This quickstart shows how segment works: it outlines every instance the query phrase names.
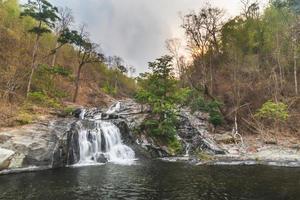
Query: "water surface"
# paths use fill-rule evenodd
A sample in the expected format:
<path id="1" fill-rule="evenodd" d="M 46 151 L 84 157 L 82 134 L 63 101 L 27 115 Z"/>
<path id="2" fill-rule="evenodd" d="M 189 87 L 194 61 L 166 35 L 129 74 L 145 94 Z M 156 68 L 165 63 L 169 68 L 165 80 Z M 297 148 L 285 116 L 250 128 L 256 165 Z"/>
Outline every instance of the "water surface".
<path id="1" fill-rule="evenodd" d="M 300 168 L 285 168 L 262 166 L 195 166 L 183 163 L 164 162 L 155 160 L 139 163 L 136 165 L 126 166 L 110 164 L 95 166 L 75 168 L 68 168 L 19 174 L 4 175 L 0 176 L 0 199 L 7 200 L 71 200 L 126 199 L 173 200 L 182 199 L 186 200 L 190 199 L 217 200 L 222 199 L 251 200 L 255 199 L 262 200 L 295 200 L 300 199 Z"/>

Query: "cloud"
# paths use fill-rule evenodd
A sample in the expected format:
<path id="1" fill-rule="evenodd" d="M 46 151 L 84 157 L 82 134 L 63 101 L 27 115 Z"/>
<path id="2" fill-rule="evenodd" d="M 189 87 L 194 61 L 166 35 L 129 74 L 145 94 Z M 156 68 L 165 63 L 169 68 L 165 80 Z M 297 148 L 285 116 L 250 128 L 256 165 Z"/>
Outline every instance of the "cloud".
<path id="1" fill-rule="evenodd" d="M 77 23 L 83 23 L 87 24 L 91 37 L 95 42 L 100 43 L 104 52 L 109 55 L 117 55 L 122 57 L 127 63 L 136 67 L 138 73 L 147 70 L 147 63 L 167 53 L 165 49 L 165 40 L 174 37 L 183 37 L 183 32 L 180 27 L 181 19 L 180 21 L 179 12 L 186 13 L 191 10 L 196 10 L 205 4 L 206 0 L 49 0 L 54 4 L 58 6 L 68 6 L 73 10 Z M 209 2 L 213 5 L 225 8 L 230 15 L 238 14 L 240 6 L 239 0 L 210 0 Z"/>

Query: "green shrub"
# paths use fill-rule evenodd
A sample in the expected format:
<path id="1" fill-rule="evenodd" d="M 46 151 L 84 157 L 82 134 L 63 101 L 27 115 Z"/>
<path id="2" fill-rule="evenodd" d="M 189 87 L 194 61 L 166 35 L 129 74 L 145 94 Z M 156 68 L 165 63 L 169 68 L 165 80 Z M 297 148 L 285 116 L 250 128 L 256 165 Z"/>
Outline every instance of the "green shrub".
<path id="1" fill-rule="evenodd" d="M 209 101 L 211 102 L 207 103 L 207 110 L 209 114 L 209 122 L 211 123 L 215 126 L 217 126 L 222 125 L 223 121 L 223 117 L 219 110 L 219 108 L 221 105 L 221 103 L 217 101 Z"/>
<path id="2" fill-rule="evenodd" d="M 34 103 L 40 103 L 45 102 L 46 98 L 47 98 L 45 94 L 41 92 L 32 92 L 28 94 L 28 96 L 29 100 L 33 102 Z"/>
<path id="3" fill-rule="evenodd" d="M 107 82 L 106 82 L 104 86 L 102 88 L 103 92 L 104 92 L 109 95 L 115 96 L 117 93 L 117 88 L 116 88 Z"/>
<path id="4" fill-rule="evenodd" d="M 21 111 L 18 115 L 16 120 L 19 125 L 24 125 L 32 123 L 34 119 L 33 115 L 28 113 L 24 111 Z"/>
<path id="5" fill-rule="evenodd" d="M 60 108 L 60 103 L 56 100 L 47 96 L 47 95 L 42 92 L 32 92 L 28 94 L 28 100 L 33 103 L 38 105 L 43 106 L 54 108 Z"/>
<path id="6" fill-rule="evenodd" d="M 62 113 L 61 112 L 62 116 L 66 117 L 67 116 L 71 116 L 76 109 L 75 107 L 69 106 L 65 108 L 61 111 Z"/>
<path id="7" fill-rule="evenodd" d="M 209 122 L 216 126 L 222 125 L 223 121 L 223 117 L 219 110 L 219 108 L 222 104 L 219 102 L 215 100 L 211 101 L 206 101 L 202 95 L 197 91 L 191 91 L 189 98 L 187 103 L 191 109 L 192 112 L 200 111 L 209 113 Z"/>
<path id="8" fill-rule="evenodd" d="M 255 115 L 255 116 L 263 119 L 274 120 L 286 121 L 288 119 L 289 115 L 288 110 L 288 106 L 285 104 L 281 102 L 276 103 L 270 100 L 266 102 L 265 102 Z"/>
<path id="9" fill-rule="evenodd" d="M 177 121 L 178 105 L 182 105 L 186 100 L 189 93 L 189 89 L 183 88 L 178 89 L 178 80 L 174 77 L 173 70 L 172 61 L 172 57 L 168 56 L 164 56 L 149 63 L 149 69 L 152 71 L 140 75 L 137 79 L 139 88 L 135 97 L 138 102 L 144 104 L 148 104 L 150 107 L 150 118 L 145 121 L 144 125 L 144 129 L 151 135 L 163 141 L 168 143 L 176 139 L 177 127 Z"/>
<path id="10" fill-rule="evenodd" d="M 182 152 L 182 146 L 180 142 L 180 141 L 177 140 L 177 139 L 173 139 L 175 140 L 170 141 L 168 145 L 168 150 L 169 150 L 171 154 L 177 154 L 181 152 Z"/>
<path id="11" fill-rule="evenodd" d="M 56 66 L 50 67 L 46 66 L 48 67 L 44 70 L 46 70 L 50 73 L 55 75 L 59 75 L 65 77 L 69 77 L 72 73 L 72 71 L 61 66 Z"/>

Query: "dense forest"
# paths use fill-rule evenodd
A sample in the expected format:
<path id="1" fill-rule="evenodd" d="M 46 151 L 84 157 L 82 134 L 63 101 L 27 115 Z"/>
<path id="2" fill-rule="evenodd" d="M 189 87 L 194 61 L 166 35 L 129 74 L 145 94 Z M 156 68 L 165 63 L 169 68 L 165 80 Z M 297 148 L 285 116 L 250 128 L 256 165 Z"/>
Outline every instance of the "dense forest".
<path id="1" fill-rule="evenodd" d="M 242 0 L 243 7 L 241 14 L 230 19 L 226 18 L 225 11 L 219 8 L 206 5 L 182 16 L 181 28 L 185 31 L 185 42 L 175 39 L 169 39 L 166 43 L 169 54 L 149 63 L 149 71 L 134 79 L 127 75 L 134 73 L 134 67 L 127 67 L 119 56 L 105 56 L 99 45 L 91 41 L 84 25 L 76 26 L 70 9 L 56 7 L 45 0 L 30 1 L 23 6 L 16 0 L 0 1 L 0 87 L 1 125 L 27 124 L 33 121 L 35 114 L 51 113 L 58 110 L 66 114 L 71 111 L 74 105 L 98 106 L 106 103 L 110 95 L 116 98 L 128 97 L 134 98 L 139 102 L 150 106 L 151 117 L 144 122 L 144 128 L 156 136 L 169 141 L 176 147 L 177 112 L 180 107 L 187 106 L 193 111 L 204 111 L 208 113 L 212 131 L 229 130 L 239 136 L 246 134 L 285 133 L 297 134 L 300 127 L 299 69 L 300 35 L 300 3 L 296 0 L 272 0 L 266 8 L 262 9 L 256 1 Z M 186 41 L 190 56 L 183 55 L 180 50 Z"/>

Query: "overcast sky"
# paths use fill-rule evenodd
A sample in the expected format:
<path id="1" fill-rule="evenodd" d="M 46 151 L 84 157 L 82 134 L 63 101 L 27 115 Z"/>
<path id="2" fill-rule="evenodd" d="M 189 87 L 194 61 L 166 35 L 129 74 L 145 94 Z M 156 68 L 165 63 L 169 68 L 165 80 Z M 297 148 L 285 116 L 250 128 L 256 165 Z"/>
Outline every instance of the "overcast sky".
<path id="1" fill-rule="evenodd" d="M 117 55 L 123 58 L 127 63 L 136 67 L 138 73 L 147 70 L 147 63 L 167 53 L 165 47 L 165 40 L 173 37 L 183 38 L 183 32 L 180 27 L 181 22 L 180 13 L 186 13 L 192 10 L 197 10 L 207 2 L 213 5 L 225 9 L 228 16 L 233 16 L 240 13 L 240 0 L 149 0 L 49 0 L 55 5 L 61 7 L 67 6 L 72 9 L 75 17 L 76 23 L 83 23 L 87 24 L 88 30 L 90 32 L 92 40 L 100 44 L 103 50 L 106 55 Z M 259 0 L 266 3 L 269 0 Z M 21 0 L 21 2 L 26 2 L 26 0 Z"/>

